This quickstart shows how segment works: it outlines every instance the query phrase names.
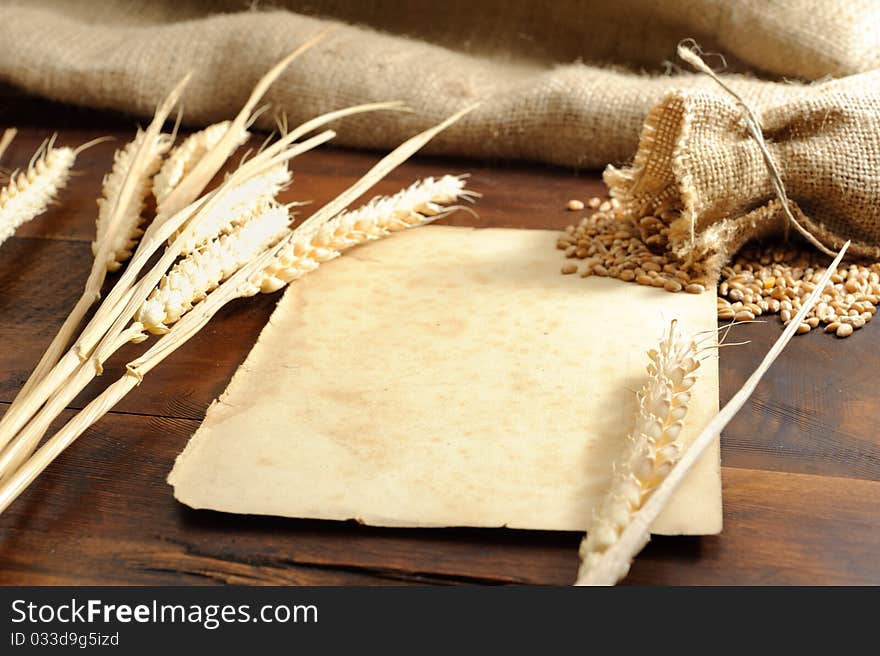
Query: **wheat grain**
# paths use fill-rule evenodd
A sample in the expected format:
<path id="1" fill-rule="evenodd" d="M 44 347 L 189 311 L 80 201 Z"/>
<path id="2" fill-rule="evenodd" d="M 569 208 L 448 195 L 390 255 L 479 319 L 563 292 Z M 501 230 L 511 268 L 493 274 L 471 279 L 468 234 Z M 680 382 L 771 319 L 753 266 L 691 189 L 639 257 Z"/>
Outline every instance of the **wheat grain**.
<path id="1" fill-rule="evenodd" d="M 562 265 L 568 274 L 580 269 L 581 276 L 608 275 L 629 282 L 660 287 L 672 292 L 703 293 L 714 285 L 703 261 L 683 261 L 668 245 L 669 226 L 677 214 L 671 210 L 645 216 L 609 202 L 609 210 L 596 212 L 567 228 L 557 241 L 557 248 L 564 251 L 566 257 L 584 261 L 579 267 L 572 261 Z M 827 258 L 822 254 L 797 243 L 776 244 L 764 242 L 747 244 L 720 270 L 717 287 L 719 320 L 751 320 L 759 316 L 778 313 L 783 324 L 787 323 L 813 289 L 824 272 Z M 835 322 L 841 317 L 860 315 L 864 320 L 873 315 L 880 300 L 880 262 L 855 262 L 835 273 L 823 291 L 821 301 L 805 321 L 811 328 Z M 592 198 L 587 205 L 601 207 L 600 199 Z M 853 334 L 845 330 L 844 337 Z M 809 332 L 802 328 L 800 334 Z"/>
<path id="2" fill-rule="evenodd" d="M 190 173 L 206 154 L 216 147 L 232 125 L 232 121 L 227 120 L 210 126 L 189 136 L 178 146 L 173 149 L 155 177 L 153 187 L 153 192 L 157 205 L 162 204 L 183 179 Z M 247 141 L 250 133 L 243 128 L 238 127 L 238 137 L 234 143 L 234 147 L 238 147 Z"/>
<path id="3" fill-rule="evenodd" d="M 168 327 L 242 266 L 274 244 L 287 232 L 290 220 L 287 208 L 275 203 L 266 202 L 252 211 L 248 219 L 239 221 L 235 229 L 208 242 L 203 248 L 192 253 L 178 262 L 162 280 L 136 315 L 136 319 L 151 333 L 163 334 L 169 331 Z"/>
<path id="4" fill-rule="evenodd" d="M 474 194 L 464 189 L 464 180 L 459 177 L 448 175 L 438 179 L 426 178 L 391 196 L 380 197 L 355 210 L 343 212 L 311 233 L 305 232 L 291 243 L 262 274 L 259 281 L 254 281 L 264 293 L 274 292 L 290 282 L 315 269 L 322 263 L 338 257 L 341 252 L 358 244 L 381 238 L 393 232 L 423 225 L 435 219 L 444 211 L 444 207 L 458 200 L 471 198 Z"/>
<path id="5" fill-rule="evenodd" d="M 97 202 L 99 210 L 96 222 L 96 239 L 92 243 L 92 254 L 98 257 L 101 244 L 109 238 L 105 266 L 108 271 L 115 271 L 132 255 L 132 249 L 143 232 L 141 225 L 144 220 L 142 214 L 152 186 L 152 179 L 161 166 L 163 157 L 171 145 L 171 136 L 164 134 L 149 135 L 140 129 L 133 140 L 115 152 L 112 169 L 103 179 L 102 196 Z M 135 175 L 130 191 L 123 196 L 126 180 L 131 172 Z M 143 164 L 134 170 L 133 165 L 140 152 L 143 152 Z"/>
<path id="6" fill-rule="evenodd" d="M 240 223 L 246 220 L 289 185 L 291 181 L 291 174 L 286 163 L 281 163 L 259 174 L 230 190 L 226 193 L 222 204 L 218 204 L 203 212 L 198 222 L 180 244 L 181 255 L 188 255 L 219 235 L 232 230 Z M 169 243 L 174 243 L 186 229 L 186 225 L 169 237 Z"/>
<path id="7" fill-rule="evenodd" d="M 51 141 L 43 145 L 26 171 L 13 173 L 8 183 L 0 192 L 0 244 L 10 237 L 20 226 L 44 212 L 60 191 L 65 186 L 76 157 L 76 150 L 67 147 L 55 148 Z"/>
<path id="8" fill-rule="evenodd" d="M 581 565 L 578 577 L 578 584 L 590 583 L 592 571 L 601 554 L 615 543 L 619 536 L 659 483 L 664 479 L 681 455 L 681 445 L 678 441 L 699 365 L 693 339 L 682 332 L 673 321 L 658 348 L 649 351 L 648 381 L 638 394 L 638 407 L 634 428 L 628 437 L 622 454 L 615 464 L 610 490 L 595 513 L 589 530 L 580 547 Z"/>

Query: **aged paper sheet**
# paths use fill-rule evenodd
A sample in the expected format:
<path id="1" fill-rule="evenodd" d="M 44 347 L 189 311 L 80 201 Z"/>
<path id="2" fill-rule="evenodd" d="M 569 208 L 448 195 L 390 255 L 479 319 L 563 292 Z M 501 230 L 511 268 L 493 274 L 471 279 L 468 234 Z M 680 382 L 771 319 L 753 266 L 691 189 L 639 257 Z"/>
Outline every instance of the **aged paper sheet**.
<path id="1" fill-rule="evenodd" d="M 694 333 L 716 328 L 715 295 L 675 294 L 606 278 L 559 275 L 562 254 L 554 248 L 558 233 L 550 231 L 428 227 L 406 232 L 356 249 L 290 286 L 249 356 L 176 463 L 169 477 L 177 499 L 190 506 L 228 512 L 359 521 L 384 526 L 502 526 L 536 529 L 584 530 L 609 482 L 610 466 L 633 422 L 636 390 L 645 382 L 646 350 L 655 347 L 673 317 Z M 656 533 L 712 534 L 721 530 L 720 452 L 716 444 L 692 473 L 654 529 Z M 690 440 L 718 409 L 717 359 L 704 359 L 683 435 Z"/>

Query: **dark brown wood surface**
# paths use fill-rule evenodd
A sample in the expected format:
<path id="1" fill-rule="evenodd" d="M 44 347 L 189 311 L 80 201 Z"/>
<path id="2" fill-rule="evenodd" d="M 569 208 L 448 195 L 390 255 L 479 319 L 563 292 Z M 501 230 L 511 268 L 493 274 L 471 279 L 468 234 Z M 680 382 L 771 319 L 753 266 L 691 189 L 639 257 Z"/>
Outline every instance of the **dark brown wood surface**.
<path id="1" fill-rule="evenodd" d="M 490 529 L 405 530 L 372 528 L 350 523 L 247 517 L 188 509 L 175 501 L 164 479 L 213 398 L 220 394 L 249 351 L 280 296 L 276 294 L 234 303 L 222 311 L 200 334 L 148 375 L 144 383 L 62 455 L 0 519 L 0 584 L 216 584 L 571 583 L 577 567 L 578 534 Z M 880 438 L 877 434 L 880 325 L 875 321 L 845 341 L 816 332 L 794 339 L 722 437 L 725 530 L 720 536 L 655 538 L 635 562 L 628 584 L 880 584 Z M 74 303 L 90 267 L 96 200 L 115 147 L 132 136 L 133 118 L 76 109 L 0 92 L 0 128 L 16 124 L 22 130 L 1 163 L 5 168 L 24 167 L 41 140 L 57 130 L 59 144 L 74 145 L 108 133 L 118 138 L 81 154 L 76 177 L 53 208 L 0 247 L 0 406 L 7 406 Z M 578 216 L 562 209 L 569 198 L 585 198 L 603 191 L 599 175 L 528 165 L 418 158 L 398 170 L 375 190 L 389 193 L 421 176 L 470 171 L 472 187 L 485 195 L 478 203 L 479 219 L 460 213 L 446 222 L 464 225 L 559 228 Z M 376 160 L 375 154 L 328 149 L 295 160 L 295 182 L 287 197 L 323 202 L 341 190 Z M 780 331 L 780 324 L 774 321 L 740 328 L 737 337 L 752 342 L 721 352 L 721 403 L 740 387 Z M 72 404 L 69 414 L 115 376 L 137 347 L 119 353 L 107 366 L 107 374 Z"/>

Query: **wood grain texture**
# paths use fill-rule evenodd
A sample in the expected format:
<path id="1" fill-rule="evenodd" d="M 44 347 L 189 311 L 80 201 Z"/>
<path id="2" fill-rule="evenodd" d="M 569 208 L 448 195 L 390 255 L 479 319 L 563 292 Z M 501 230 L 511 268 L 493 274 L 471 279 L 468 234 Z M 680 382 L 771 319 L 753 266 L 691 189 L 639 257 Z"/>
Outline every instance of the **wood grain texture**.
<path id="1" fill-rule="evenodd" d="M 218 584 L 571 583 L 576 570 L 579 534 L 479 529 L 406 530 L 364 527 L 355 524 L 236 516 L 188 509 L 175 502 L 165 478 L 175 458 L 250 349 L 278 299 L 278 293 L 231 304 L 196 337 L 152 372 L 141 386 L 75 444 L 0 519 L 0 584 Z M 872 374 L 880 364 L 880 352 L 874 348 L 880 329 L 875 321 L 846 341 L 815 332 L 793 341 L 723 436 L 725 530 L 719 537 L 655 539 L 635 563 L 628 584 L 880 584 L 880 440 L 874 427 L 879 407 Z M 0 247 L 0 404 L 8 404 L 75 301 L 89 269 L 97 193 L 115 147 L 132 136 L 134 122 L 120 115 L 80 110 L 20 97 L 0 89 L 0 125 L 23 128 L 0 165 L 9 168 L 24 166 L 41 140 L 57 129 L 60 144 L 76 144 L 109 132 L 118 142 L 98 145 L 80 157 L 77 175 L 56 206 Z M 560 228 L 579 216 L 563 209 L 568 198 L 587 198 L 604 190 L 599 175 L 533 166 L 416 158 L 377 187 L 373 193 L 390 193 L 422 176 L 470 171 L 470 186 L 484 194 L 477 206 L 478 219 L 461 212 L 446 221 L 457 225 Z M 375 162 L 376 154 L 325 149 L 294 161 L 295 182 L 287 198 L 325 202 Z M 782 328 L 773 318 L 769 323 L 740 327 L 736 336 L 752 343 L 721 352 L 722 404 L 742 384 Z M 70 406 L 77 409 L 114 376 L 140 347 L 131 347 L 110 360 L 106 373 Z"/>

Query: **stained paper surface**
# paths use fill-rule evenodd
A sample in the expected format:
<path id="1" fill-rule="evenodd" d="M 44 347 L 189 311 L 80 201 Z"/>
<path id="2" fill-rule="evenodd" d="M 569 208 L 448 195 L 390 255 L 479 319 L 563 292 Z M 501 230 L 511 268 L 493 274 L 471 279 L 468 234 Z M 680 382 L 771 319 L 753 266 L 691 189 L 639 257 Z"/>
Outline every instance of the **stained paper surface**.
<path id="1" fill-rule="evenodd" d="M 559 275 L 563 255 L 554 248 L 558 233 L 550 231 L 428 227 L 409 231 L 355 249 L 290 286 L 251 353 L 177 461 L 169 477 L 177 499 L 190 506 L 228 512 L 358 521 L 383 526 L 503 526 L 534 529 L 583 530 L 589 527 L 592 510 L 609 486 L 611 464 L 633 424 L 637 391 L 646 380 L 647 349 L 656 347 L 669 321 L 675 317 L 691 332 L 715 329 L 715 295 L 675 294 L 606 278 Z M 718 443 L 703 458 L 654 527 L 656 533 L 713 534 L 721 530 L 721 493 Z M 691 440 L 718 409 L 717 359 L 708 357 L 701 366 L 683 436 Z"/>

